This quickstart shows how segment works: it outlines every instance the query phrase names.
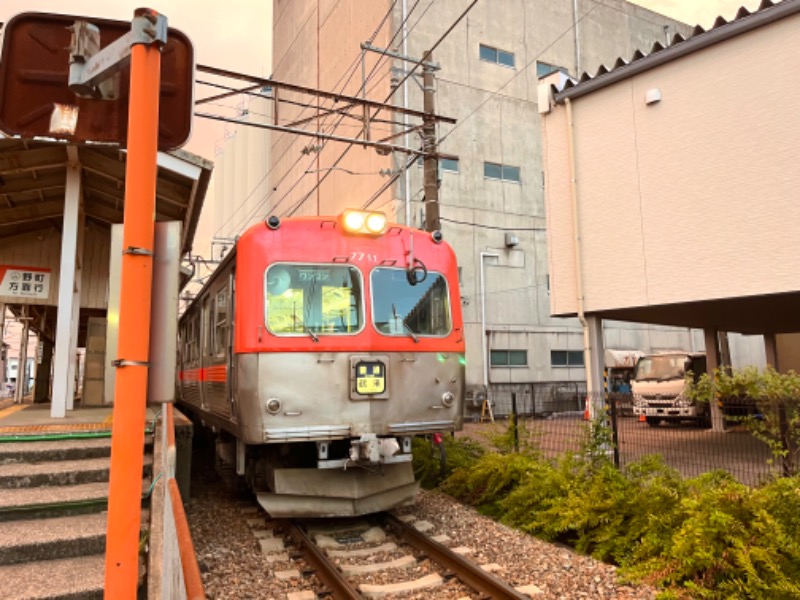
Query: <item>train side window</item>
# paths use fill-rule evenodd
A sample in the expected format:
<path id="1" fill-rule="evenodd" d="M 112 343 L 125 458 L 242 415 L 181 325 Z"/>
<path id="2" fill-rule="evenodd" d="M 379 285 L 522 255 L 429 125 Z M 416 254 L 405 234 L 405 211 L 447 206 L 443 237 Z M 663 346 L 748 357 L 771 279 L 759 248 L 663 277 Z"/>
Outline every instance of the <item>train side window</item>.
<path id="1" fill-rule="evenodd" d="M 184 352 L 183 361 L 186 363 L 195 361 L 197 358 L 197 319 L 193 316 L 185 322 L 183 334 Z"/>
<path id="2" fill-rule="evenodd" d="M 205 327 L 203 338 L 203 344 L 202 355 L 209 356 L 213 355 L 213 322 L 214 316 L 212 306 L 211 297 L 207 296 L 203 301 L 203 320 Z"/>
<path id="3" fill-rule="evenodd" d="M 215 301 L 214 334 L 215 355 L 224 355 L 226 351 L 228 326 L 228 294 L 227 285 L 217 292 Z"/>
<path id="4" fill-rule="evenodd" d="M 192 343 L 191 354 L 192 360 L 195 361 L 199 360 L 200 356 L 199 344 L 200 336 L 200 319 L 196 316 L 192 318 L 191 329 Z"/>

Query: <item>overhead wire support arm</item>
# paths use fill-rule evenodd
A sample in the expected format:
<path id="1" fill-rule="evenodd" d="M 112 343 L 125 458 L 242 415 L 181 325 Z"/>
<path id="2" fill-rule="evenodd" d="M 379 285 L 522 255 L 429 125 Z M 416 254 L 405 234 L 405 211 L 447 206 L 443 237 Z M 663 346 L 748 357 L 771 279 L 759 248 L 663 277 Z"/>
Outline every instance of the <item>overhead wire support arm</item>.
<path id="1" fill-rule="evenodd" d="M 289 91 L 318 97 L 340 102 L 351 103 L 356 106 L 365 106 L 378 109 L 389 110 L 401 114 L 407 114 L 421 119 L 425 116 L 425 112 L 392 105 L 382 102 L 325 91 L 254 76 L 204 65 L 197 65 L 197 71 L 221 77 L 226 77 L 264 86 L 268 86 L 278 90 Z M 438 122 L 453 124 L 457 122 L 454 118 L 438 115 L 432 115 L 433 119 Z"/>
<path id="2" fill-rule="evenodd" d="M 350 138 L 316 131 L 310 131 L 277 125 L 244 121 L 227 117 L 205 113 L 194 113 L 198 117 L 241 125 L 288 133 L 320 139 L 341 142 L 369 147 L 373 147 L 381 150 L 392 151 L 413 155 L 423 156 L 427 155 L 424 150 L 409 148 L 392 144 L 359 139 Z"/>
<path id="3" fill-rule="evenodd" d="M 423 59 L 422 60 L 411 58 L 390 50 L 376 47 L 368 43 L 362 43 L 361 46 L 362 50 L 366 50 L 374 52 L 400 60 L 420 64 L 425 68 L 435 71 L 441 70 L 441 66 L 437 63 L 427 61 Z"/>

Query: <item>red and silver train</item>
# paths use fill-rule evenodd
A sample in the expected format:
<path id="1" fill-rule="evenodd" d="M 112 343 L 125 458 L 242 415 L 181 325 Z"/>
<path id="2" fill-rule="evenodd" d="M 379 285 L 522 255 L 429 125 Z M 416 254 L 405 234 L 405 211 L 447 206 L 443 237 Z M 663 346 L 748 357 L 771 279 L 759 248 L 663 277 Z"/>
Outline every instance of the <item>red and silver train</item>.
<path id="1" fill-rule="evenodd" d="M 243 476 L 263 507 L 274 517 L 355 515 L 384 510 L 412 501 L 417 491 L 411 460 L 412 437 L 461 429 L 463 416 L 465 346 L 455 253 L 439 234 L 388 224 L 383 214 L 349 210 L 339 217 L 269 218 L 243 234 L 180 319 L 179 385 L 181 405 L 217 432 L 217 456 Z"/>

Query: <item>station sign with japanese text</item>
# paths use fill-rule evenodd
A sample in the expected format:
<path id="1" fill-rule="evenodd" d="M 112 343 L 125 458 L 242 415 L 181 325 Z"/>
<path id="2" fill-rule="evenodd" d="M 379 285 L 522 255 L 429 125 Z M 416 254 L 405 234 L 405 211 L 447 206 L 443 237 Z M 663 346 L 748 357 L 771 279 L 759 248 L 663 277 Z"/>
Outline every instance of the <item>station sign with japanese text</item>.
<path id="1" fill-rule="evenodd" d="M 0 300 L 35 299 L 47 299 L 49 295 L 51 275 L 50 268 L 4 265 L 0 264 Z"/>

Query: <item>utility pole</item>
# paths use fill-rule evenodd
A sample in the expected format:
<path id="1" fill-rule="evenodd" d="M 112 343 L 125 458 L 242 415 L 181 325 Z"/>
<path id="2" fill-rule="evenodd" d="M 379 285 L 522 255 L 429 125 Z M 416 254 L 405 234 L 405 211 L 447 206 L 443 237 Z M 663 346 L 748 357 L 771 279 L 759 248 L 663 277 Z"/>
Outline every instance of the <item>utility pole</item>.
<path id="1" fill-rule="evenodd" d="M 423 111 L 424 111 L 422 132 L 424 157 L 423 169 L 425 200 L 425 230 L 431 232 L 441 229 L 439 212 L 438 181 L 438 160 L 436 135 L 434 70 L 429 66 L 432 60 L 431 51 L 424 53 L 423 62 Z"/>

